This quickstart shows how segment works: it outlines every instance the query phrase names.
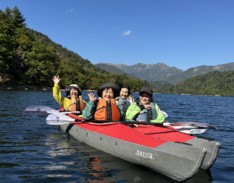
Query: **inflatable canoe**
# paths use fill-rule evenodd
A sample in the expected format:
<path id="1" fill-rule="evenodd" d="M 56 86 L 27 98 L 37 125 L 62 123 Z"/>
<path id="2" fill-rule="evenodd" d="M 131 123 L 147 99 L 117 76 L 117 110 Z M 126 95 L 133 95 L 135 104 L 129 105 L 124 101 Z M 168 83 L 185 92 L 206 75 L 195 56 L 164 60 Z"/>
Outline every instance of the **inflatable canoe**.
<path id="1" fill-rule="evenodd" d="M 164 127 L 149 125 L 138 125 L 138 127 L 130 126 L 122 123 L 114 122 L 103 123 L 83 122 L 72 122 L 66 124 L 60 125 L 61 129 L 79 141 L 87 144 L 93 147 L 117 157 L 138 165 L 144 166 L 156 172 L 160 173 L 177 181 L 183 181 L 193 176 L 200 169 L 209 169 L 214 163 L 217 157 L 220 145 L 220 143 L 214 141 L 201 138 L 182 133 L 169 127 Z"/>

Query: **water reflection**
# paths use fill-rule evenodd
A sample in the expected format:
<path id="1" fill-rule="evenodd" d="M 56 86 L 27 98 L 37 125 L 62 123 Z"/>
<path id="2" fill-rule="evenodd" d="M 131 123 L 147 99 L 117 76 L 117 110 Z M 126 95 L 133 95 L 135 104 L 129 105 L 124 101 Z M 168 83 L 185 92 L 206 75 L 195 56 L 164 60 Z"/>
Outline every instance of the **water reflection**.
<path id="1" fill-rule="evenodd" d="M 21 182 L 25 183 L 58 182 L 64 183 L 65 182 L 77 183 L 90 182 L 114 182 L 118 183 L 139 182 L 155 182 L 170 183 L 174 181 L 164 176 L 151 171 L 143 167 L 132 164 L 117 158 L 72 139 L 68 143 L 66 135 L 58 131 L 55 126 L 50 126 L 45 123 L 46 114 L 23 114 L 24 109 L 30 105 L 44 105 L 56 108 L 58 107 L 57 103 L 53 100 L 51 92 L 30 92 L 0 91 L 1 104 L 0 108 L 0 165 L 1 177 L 0 182 Z M 168 121 L 192 121 L 207 122 L 219 128 L 219 131 L 208 131 L 205 136 L 214 138 L 222 144 L 218 158 L 211 170 L 212 177 L 209 172 L 200 171 L 186 183 L 199 182 L 211 183 L 213 175 L 214 182 L 231 182 L 233 179 L 233 145 L 232 147 L 234 126 L 233 120 L 234 116 L 233 110 L 234 98 L 216 97 L 177 96 L 175 95 L 157 95 L 155 99 L 159 106 L 169 114 Z"/>
<path id="2" fill-rule="evenodd" d="M 79 142 L 72 138 L 68 142 L 66 135 L 63 134 L 63 132 L 58 132 L 58 134 L 52 135 L 48 135 L 46 142 L 46 146 L 49 146 L 48 154 L 51 156 L 52 160 L 50 166 L 46 168 L 48 172 L 53 172 L 53 174 L 47 174 L 47 177 L 57 177 L 70 178 L 73 180 L 79 179 L 75 182 L 81 181 L 91 183 L 131 182 L 151 182 L 170 183 L 175 181 L 164 176 L 151 171 L 147 168 L 135 165 L 105 153 L 89 146 L 83 143 Z M 210 171 L 205 171 L 201 170 L 194 176 L 189 180 L 186 181 L 186 183 L 193 183 L 198 182 L 209 183 L 212 179 Z"/>

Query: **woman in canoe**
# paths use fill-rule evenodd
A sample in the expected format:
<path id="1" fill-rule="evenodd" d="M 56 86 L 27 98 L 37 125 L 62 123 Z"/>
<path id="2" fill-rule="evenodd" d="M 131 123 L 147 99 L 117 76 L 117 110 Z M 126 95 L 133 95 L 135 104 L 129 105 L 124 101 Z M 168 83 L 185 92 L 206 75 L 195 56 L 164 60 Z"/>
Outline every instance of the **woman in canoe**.
<path id="1" fill-rule="evenodd" d="M 59 76 L 54 76 L 52 80 L 54 81 L 53 94 L 54 99 L 56 100 L 65 111 L 83 111 L 83 110 L 85 107 L 85 103 L 82 98 L 82 91 L 80 88 L 77 84 L 72 84 L 69 86 L 65 88 L 66 96 L 67 97 L 63 97 L 61 93 L 59 83 L 61 79 Z"/>
<path id="2" fill-rule="evenodd" d="M 140 91 L 139 92 L 140 97 L 139 98 L 139 102 L 137 103 L 131 103 L 126 113 L 126 120 L 133 120 L 141 122 L 145 122 L 160 123 L 164 122 L 165 118 L 164 114 L 162 112 L 157 104 L 153 102 L 153 93 L 151 89 L 147 87 L 142 87 Z"/>
<path id="3" fill-rule="evenodd" d="M 119 88 L 116 84 L 112 83 L 104 83 L 98 88 L 97 95 L 99 96 L 98 100 L 93 93 L 88 93 L 89 98 L 89 102 L 87 102 L 86 106 L 82 113 L 82 117 L 86 120 L 90 120 L 92 119 L 97 120 L 101 120 L 116 121 L 120 120 L 120 113 L 116 103 L 116 99 L 115 99 L 119 94 Z"/>
<path id="4" fill-rule="evenodd" d="M 120 90 L 120 95 L 116 98 L 116 102 L 120 111 L 121 115 L 121 120 L 125 120 L 126 112 L 131 103 L 134 102 L 134 99 L 131 94 L 130 89 L 128 86 L 122 86 Z"/>

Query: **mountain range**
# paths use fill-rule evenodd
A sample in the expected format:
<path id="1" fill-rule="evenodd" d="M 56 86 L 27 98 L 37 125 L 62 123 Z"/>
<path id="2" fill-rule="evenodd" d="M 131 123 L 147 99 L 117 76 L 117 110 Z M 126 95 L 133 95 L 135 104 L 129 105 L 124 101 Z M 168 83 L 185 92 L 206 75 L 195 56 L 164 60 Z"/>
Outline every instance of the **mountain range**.
<path id="1" fill-rule="evenodd" d="M 204 65 L 191 68 L 188 69 L 184 71 L 178 68 L 169 66 L 163 63 L 151 64 L 146 64 L 140 63 L 133 65 L 120 64 L 102 63 L 95 64 L 95 66 L 104 70 L 108 72 L 117 73 L 122 75 L 125 74 L 151 82 L 162 82 L 172 84 L 177 84 L 190 78 L 200 75 L 206 74 L 210 72 L 218 71 L 222 72 L 226 71 L 230 71 L 234 70 L 234 62 L 229 62 L 231 63 L 221 64 L 222 65 L 208 66 Z"/>
<path id="2" fill-rule="evenodd" d="M 94 65 L 88 60 L 83 58 L 79 55 L 50 40 L 46 35 L 26 27 L 25 20 L 17 7 L 13 9 L 7 9 L 1 13 L 5 16 L 0 16 L 0 30 L 6 30 L 2 32 L 1 41 L 0 57 L 0 87 L 26 87 L 30 86 L 37 87 L 49 87 L 53 86 L 52 76 L 57 75 L 63 78 L 60 87 L 64 88 L 70 84 L 78 82 L 81 88 L 94 90 L 98 88 L 102 83 L 109 82 L 115 83 L 119 85 L 125 85 L 130 86 L 132 91 L 139 91 L 140 86 L 147 85 L 152 86 L 153 89 L 162 93 L 171 93 L 176 94 L 180 93 L 192 94 L 234 96 L 233 86 L 234 76 L 234 62 L 230 63 L 213 66 L 200 66 L 189 69 L 185 71 L 175 67 L 171 67 L 163 63 L 151 64 L 140 63 L 133 65 L 102 63 Z"/>

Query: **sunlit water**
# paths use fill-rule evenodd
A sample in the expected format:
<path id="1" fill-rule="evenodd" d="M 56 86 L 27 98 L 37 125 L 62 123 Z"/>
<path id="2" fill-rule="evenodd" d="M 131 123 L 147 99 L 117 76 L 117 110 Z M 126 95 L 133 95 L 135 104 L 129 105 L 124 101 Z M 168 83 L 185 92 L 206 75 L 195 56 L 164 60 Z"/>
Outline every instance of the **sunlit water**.
<path id="1" fill-rule="evenodd" d="M 143 167 L 138 166 L 119 159 L 72 139 L 68 140 L 66 135 L 58 130 L 56 126 L 50 126 L 45 123 L 46 114 L 32 113 L 24 114 L 24 109 L 30 105 L 43 105 L 55 108 L 59 107 L 52 97 L 51 92 L 45 91 L 0 91 L 0 176 L 0 182 L 25 182 L 36 182 L 40 183 L 45 182 L 86 182 L 105 183 L 114 182 L 118 183 L 137 182 L 174 182 L 173 180 L 151 171 Z M 162 109 L 169 114 L 168 121 L 172 122 L 187 121 L 204 122 L 209 123 L 217 127 L 219 131 L 209 130 L 203 136 L 215 139 L 222 144 L 218 157 L 214 165 L 209 172 L 200 172 L 191 179 L 185 182 L 215 182 L 213 183 L 233 182 L 234 176 L 234 149 L 233 145 L 234 141 L 234 97 L 195 96 L 181 95 L 164 95 L 158 94 L 153 97 Z"/>

